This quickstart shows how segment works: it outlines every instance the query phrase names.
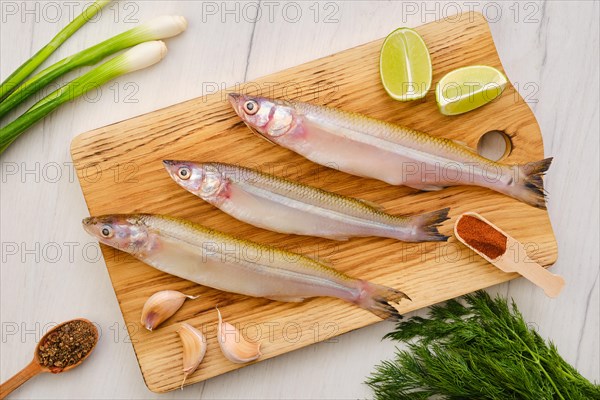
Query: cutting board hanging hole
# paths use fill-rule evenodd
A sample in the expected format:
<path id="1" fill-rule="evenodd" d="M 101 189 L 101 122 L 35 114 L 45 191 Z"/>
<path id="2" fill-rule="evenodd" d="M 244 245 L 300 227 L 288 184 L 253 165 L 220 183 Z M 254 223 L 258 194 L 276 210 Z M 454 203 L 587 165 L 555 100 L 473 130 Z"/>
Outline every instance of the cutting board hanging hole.
<path id="1" fill-rule="evenodd" d="M 503 159 L 509 156 L 513 148 L 511 137 L 506 132 L 499 130 L 491 130 L 482 135 L 479 140 L 477 146 L 477 150 L 478 154 L 491 160 L 498 161 Z"/>

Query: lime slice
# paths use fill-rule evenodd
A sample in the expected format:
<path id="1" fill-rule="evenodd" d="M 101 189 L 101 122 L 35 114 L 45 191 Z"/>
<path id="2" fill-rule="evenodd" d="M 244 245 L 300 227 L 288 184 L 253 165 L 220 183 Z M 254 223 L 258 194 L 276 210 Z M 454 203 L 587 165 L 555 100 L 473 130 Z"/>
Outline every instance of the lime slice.
<path id="1" fill-rule="evenodd" d="M 436 87 L 436 99 L 440 112 L 445 115 L 456 115 L 464 113 L 485 105 L 501 95 L 507 83 L 507 78 L 502 72 L 493 67 L 481 65 L 476 65 L 457 69 L 445 75 L 438 83 Z"/>
<path id="2" fill-rule="evenodd" d="M 427 46 L 419 34 L 414 30 L 407 28 L 399 28 L 388 35 L 383 43 L 380 54 L 380 74 L 383 86 L 389 95 L 396 100 L 405 101 L 420 99 L 426 95 L 431 86 L 432 80 L 432 68 L 430 56 Z"/>

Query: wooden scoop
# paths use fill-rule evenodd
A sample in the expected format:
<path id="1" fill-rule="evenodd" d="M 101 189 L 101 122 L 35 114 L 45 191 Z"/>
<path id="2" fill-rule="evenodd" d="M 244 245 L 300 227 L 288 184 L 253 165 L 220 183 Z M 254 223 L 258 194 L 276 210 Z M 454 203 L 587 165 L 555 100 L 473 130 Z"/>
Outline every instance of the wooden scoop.
<path id="1" fill-rule="evenodd" d="M 98 332 L 96 328 L 88 319 L 78 318 L 59 324 L 44 335 L 36 347 L 32 361 L 23 369 L 7 381 L 0 385 L 0 399 L 4 399 L 9 394 L 35 375 L 42 373 L 50 372 L 55 374 L 70 370 L 81 364 L 92 352 L 98 340 Z M 46 367 L 40 363 L 39 354 L 39 346 L 44 343 L 50 334 L 59 328 L 74 321 L 82 321 L 89 324 L 93 329 L 95 340 L 92 349 L 82 358 L 77 362 L 64 368 L 54 367 Z"/>
<path id="2" fill-rule="evenodd" d="M 468 212 L 461 215 L 456 221 L 454 227 L 454 232 L 459 241 L 501 270 L 508 273 L 516 272 L 543 289 L 546 295 L 553 298 L 558 296 L 565 284 L 564 278 L 548 271 L 539 264 L 528 257 L 524 246 L 505 232 L 478 214 L 473 212 Z M 463 238 L 459 235 L 457 227 L 463 216 L 470 216 L 479 219 L 506 237 L 506 251 L 501 255 L 492 259 L 472 246 Z"/>

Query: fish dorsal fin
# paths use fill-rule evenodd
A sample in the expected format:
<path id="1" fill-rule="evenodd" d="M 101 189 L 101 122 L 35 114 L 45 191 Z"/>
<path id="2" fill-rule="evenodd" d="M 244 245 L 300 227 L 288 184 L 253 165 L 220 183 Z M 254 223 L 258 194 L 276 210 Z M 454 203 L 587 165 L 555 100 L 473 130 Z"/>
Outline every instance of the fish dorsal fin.
<path id="1" fill-rule="evenodd" d="M 334 268 L 333 262 L 329 259 L 325 258 L 318 258 L 317 261 L 326 266 L 332 268 Z"/>
<path id="2" fill-rule="evenodd" d="M 318 263 L 330 268 L 334 268 L 332 261 L 326 258 L 322 258 L 317 256 L 305 254 L 304 256 Z"/>
<path id="3" fill-rule="evenodd" d="M 454 139 L 451 140 L 457 145 L 473 153 L 477 153 L 476 152 L 473 148 L 469 147 L 467 143 L 466 142 Z"/>
<path id="4" fill-rule="evenodd" d="M 378 203 L 363 199 L 356 199 L 359 201 L 370 207 L 382 212 L 385 212 L 385 207 Z"/>

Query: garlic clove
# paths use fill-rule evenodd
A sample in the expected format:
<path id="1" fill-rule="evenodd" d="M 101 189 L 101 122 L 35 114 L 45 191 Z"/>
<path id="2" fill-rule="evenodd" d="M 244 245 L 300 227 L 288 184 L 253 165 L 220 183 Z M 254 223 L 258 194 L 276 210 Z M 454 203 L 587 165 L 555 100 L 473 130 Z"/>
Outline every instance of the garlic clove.
<path id="1" fill-rule="evenodd" d="M 164 290 L 153 294 L 145 303 L 142 310 L 141 320 L 141 324 L 150 331 L 159 326 L 163 322 L 174 314 L 183 304 L 186 299 L 195 299 L 199 296 L 190 296 L 174 290 Z"/>
<path id="2" fill-rule="evenodd" d="M 207 349 L 207 344 L 205 336 L 197 329 L 186 323 L 182 323 L 180 327 L 177 331 L 181 339 L 183 347 L 183 369 L 184 377 L 181 386 L 182 390 L 185 382 L 186 378 L 196 370 L 204 357 Z"/>
<path id="3" fill-rule="evenodd" d="M 217 308 L 219 322 L 218 325 L 217 338 L 223 354 L 226 358 L 235 363 L 246 363 L 258 359 L 261 355 L 260 349 L 261 343 L 247 340 L 234 326 L 226 322 L 223 322 L 220 310 Z"/>

